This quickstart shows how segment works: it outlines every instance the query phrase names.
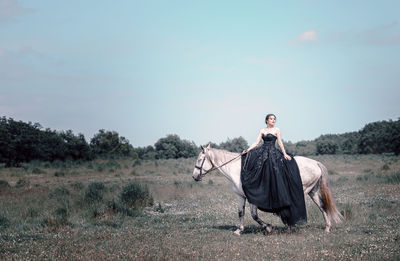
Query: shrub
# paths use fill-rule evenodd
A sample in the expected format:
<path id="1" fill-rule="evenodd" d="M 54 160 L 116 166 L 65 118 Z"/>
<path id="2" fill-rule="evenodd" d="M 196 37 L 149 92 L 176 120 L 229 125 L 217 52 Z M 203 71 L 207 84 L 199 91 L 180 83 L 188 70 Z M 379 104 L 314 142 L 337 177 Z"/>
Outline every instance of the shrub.
<path id="1" fill-rule="evenodd" d="M 75 182 L 69 185 L 76 190 L 81 190 L 85 187 L 84 186 L 82 182 Z"/>
<path id="2" fill-rule="evenodd" d="M 49 198 L 54 198 L 60 200 L 65 200 L 67 196 L 71 195 L 70 194 L 70 192 L 65 186 L 61 186 L 56 188 L 49 194 Z"/>
<path id="3" fill-rule="evenodd" d="M 133 182 L 131 182 L 123 188 L 119 196 L 120 202 L 125 206 L 129 208 L 138 209 L 140 209 L 146 206 L 150 206 L 153 205 L 153 199 L 149 192 L 147 186 Z"/>
<path id="4" fill-rule="evenodd" d="M 68 207 L 65 205 L 61 206 L 60 206 L 55 210 L 55 214 L 57 221 L 60 225 L 64 225 L 68 224 L 68 216 L 69 214 Z"/>
<path id="5" fill-rule="evenodd" d="M 385 171 L 390 169 L 389 165 L 385 163 L 382 167 L 381 169 Z"/>
<path id="6" fill-rule="evenodd" d="M 42 224 L 44 226 L 46 226 L 50 228 L 55 229 L 68 225 L 68 220 L 65 218 L 61 216 L 57 215 L 53 216 L 53 215 L 43 219 Z"/>
<path id="7" fill-rule="evenodd" d="M 370 179 L 370 175 L 360 175 L 356 177 L 356 181 L 368 181 Z"/>
<path id="8" fill-rule="evenodd" d="M 106 166 L 110 168 L 121 169 L 121 165 L 116 161 L 115 160 L 111 160 L 107 162 L 106 165 Z"/>
<path id="9" fill-rule="evenodd" d="M 0 212 L 0 227 L 3 227 L 4 228 L 8 226 L 9 222 L 8 218 L 7 217 L 5 212 Z"/>
<path id="10" fill-rule="evenodd" d="M 318 141 L 316 145 L 317 154 L 323 155 L 321 154 L 335 154 L 338 148 L 338 145 L 335 143 L 331 141 Z"/>
<path id="11" fill-rule="evenodd" d="M 143 163 L 142 162 L 140 159 L 136 159 L 132 164 L 132 167 L 139 166 Z"/>
<path id="12" fill-rule="evenodd" d="M 16 186 L 18 188 L 28 186 L 30 183 L 27 179 L 21 178 L 17 181 Z"/>
<path id="13" fill-rule="evenodd" d="M 87 166 L 88 169 L 93 169 L 94 167 L 92 162 L 89 162 Z"/>
<path id="14" fill-rule="evenodd" d="M 6 189 L 11 187 L 10 186 L 8 182 L 4 180 L 0 180 L 0 190 Z"/>
<path id="15" fill-rule="evenodd" d="M 39 168 L 36 167 L 32 169 L 32 173 L 35 174 L 43 174 L 47 173 L 43 170 Z"/>
<path id="16" fill-rule="evenodd" d="M 55 177 L 60 177 L 65 176 L 65 173 L 60 171 L 56 171 L 54 174 Z"/>
<path id="17" fill-rule="evenodd" d="M 87 213 L 89 217 L 90 218 L 95 219 L 101 217 L 103 214 L 103 212 L 101 208 L 98 204 L 94 204 L 92 205 L 87 209 Z"/>
<path id="18" fill-rule="evenodd" d="M 105 165 L 101 163 L 97 163 L 96 168 L 96 170 L 100 172 L 104 171 L 105 167 Z"/>
<path id="19" fill-rule="evenodd" d="M 387 175 L 384 176 L 384 179 L 386 183 L 395 184 L 399 184 L 400 182 L 400 172 L 395 172 L 397 173 L 394 173 Z"/>
<path id="20" fill-rule="evenodd" d="M 91 182 L 86 190 L 84 197 L 85 202 L 89 204 L 96 203 L 94 202 L 99 202 L 103 200 L 103 195 L 106 190 L 106 188 L 103 182 Z"/>

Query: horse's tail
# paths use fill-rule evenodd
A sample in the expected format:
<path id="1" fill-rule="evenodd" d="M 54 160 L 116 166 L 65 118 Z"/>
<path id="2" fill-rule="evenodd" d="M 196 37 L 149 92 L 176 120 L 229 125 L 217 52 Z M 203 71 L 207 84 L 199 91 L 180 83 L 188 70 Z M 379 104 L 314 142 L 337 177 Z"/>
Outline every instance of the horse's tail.
<path id="1" fill-rule="evenodd" d="M 339 211 L 338 210 L 334 201 L 331 190 L 328 183 L 328 172 L 326 167 L 322 164 L 318 162 L 318 166 L 320 167 L 322 174 L 320 185 L 321 198 L 322 198 L 324 208 L 327 213 L 329 219 L 334 222 L 337 223 L 341 223 L 343 219 L 343 217 Z"/>

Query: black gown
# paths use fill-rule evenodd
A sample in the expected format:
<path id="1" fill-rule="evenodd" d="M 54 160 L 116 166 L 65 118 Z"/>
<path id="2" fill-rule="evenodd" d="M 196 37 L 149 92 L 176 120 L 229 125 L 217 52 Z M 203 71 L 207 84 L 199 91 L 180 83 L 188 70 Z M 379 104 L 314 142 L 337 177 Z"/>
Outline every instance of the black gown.
<path id="1" fill-rule="evenodd" d="M 296 162 L 292 156 L 292 160 L 285 160 L 282 152 L 275 147 L 275 143 L 278 138 L 274 135 L 269 133 L 266 135 L 262 134 L 262 138 L 264 142 L 262 146 L 252 149 L 246 154 L 242 155 L 241 178 L 242 186 L 248 201 L 256 206 L 263 211 L 275 213 L 280 217 L 284 224 L 292 226 L 299 222 L 306 222 L 307 218 L 302 183 L 298 167 Z"/>

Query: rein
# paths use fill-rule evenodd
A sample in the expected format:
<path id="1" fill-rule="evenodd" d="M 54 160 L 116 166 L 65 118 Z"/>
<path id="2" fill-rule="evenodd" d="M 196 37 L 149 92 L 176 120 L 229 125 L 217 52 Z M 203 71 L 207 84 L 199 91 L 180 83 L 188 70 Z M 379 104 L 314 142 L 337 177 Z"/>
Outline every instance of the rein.
<path id="1" fill-rule="evenodd" d="M 200 179 L 210 172 L 211 172 L 216 169 L 218 169 L 224 166 L 233 161 L 241 156 L 243 155 L 241 154 L 240 154 L 234 158 L 224 163 L 219 166 L 216 167 L 210 159 L 209 160 L 212 166 L 213 167 L 208 170 L 206 170 L 203 174 L 203 166 L 206 159 L 208 155 L 206 154 L 200 166 L 195 165 L 195 168 L 200 170 L 200 175 L 199 177 Z"/>

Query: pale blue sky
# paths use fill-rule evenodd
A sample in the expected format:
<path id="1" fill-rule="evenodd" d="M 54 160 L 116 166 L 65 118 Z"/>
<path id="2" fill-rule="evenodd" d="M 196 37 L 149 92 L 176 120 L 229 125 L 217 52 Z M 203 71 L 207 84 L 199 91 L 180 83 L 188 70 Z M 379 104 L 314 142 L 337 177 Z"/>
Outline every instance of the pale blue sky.
<path id="1" fill-rule="evenodd" d="M 170 134 L 176 134 L 199 145 L 211 141 L 218 143 L 242 135 L 250 144 L 256 139 L 259 129 L 264 127 L 264 118 L 267 113 L 275 113 L 284 140 L 296 141 L 313 139 L 322 134 L 347 132 L 359 130 L 367 123 L 380 120 L 397 119 L 400 115 L 400 1 L 231 1 L 114 1 L 0 0 L 0 114 L 18 120 L 38 122 L 43 126 L 58 130 L 72 129 L 76 133 L 83 133 L 88 140 L 100 129 L 112 130 L 129 139 L 134 146 L 152 145 L 160 138 Z"/>

